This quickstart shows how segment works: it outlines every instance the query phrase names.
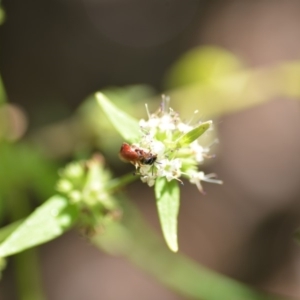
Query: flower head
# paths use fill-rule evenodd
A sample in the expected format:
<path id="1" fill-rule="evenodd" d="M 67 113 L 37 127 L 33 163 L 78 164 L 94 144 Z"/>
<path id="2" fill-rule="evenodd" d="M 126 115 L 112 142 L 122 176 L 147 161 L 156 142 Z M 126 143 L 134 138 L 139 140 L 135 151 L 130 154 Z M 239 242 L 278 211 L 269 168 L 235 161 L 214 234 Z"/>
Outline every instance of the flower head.
<path id="1" fill-rule="evenodd" d="M 157 112 L 150 114 L 147 108 L 148 116 L 148 120 L 141 119 L 139 123 L 141 132 L 142 133 L 139 142 L 131 145 L 124 143 L 121 148 L 120 155 L 124 159 L 129 161 L 135 166 L 137 170 L 136 174 L 140 176 L 142 181 L 153 187 L 158 177 L 165 177 L 167 181 L 176 180 L 182 182 L 180 178 L 184 177 L 197 186 L 198 190 L 202 192 L 201 181 L 206 181 L 218 183 L 222 183 L 220 180 L 212 179 L 213 175 L 205 175 L 202 171 L 198 171 L 198 166 L 207 156 L 210 148 L 202 146 L 199 142 L 199 137 L 207 130 L 211 128 L 212 122 L 210 121 L 193 125 L 187 124 L 181 121 L 179 114 L 169 107 L 169 99 L 163 95 L 163 100 L 161 105 Z"/>

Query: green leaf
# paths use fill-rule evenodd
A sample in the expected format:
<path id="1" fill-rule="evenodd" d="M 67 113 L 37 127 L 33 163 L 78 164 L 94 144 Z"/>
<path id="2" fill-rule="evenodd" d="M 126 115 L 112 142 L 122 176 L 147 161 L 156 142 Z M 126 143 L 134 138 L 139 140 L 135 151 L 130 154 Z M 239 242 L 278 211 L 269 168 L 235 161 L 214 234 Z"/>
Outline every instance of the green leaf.
<path id="1" fill-rule="evenodd" d="M 197 139 L 205 132 L 208 130 L 212 123 L 212 121 L 208 121 L 201 124 L 197 127 L 186 133 L 177 140 L 177 147 L 180 147 L 188 145 Z"/>
<path id="2" fill-rule="evenodd" d="M 28 217 L 21 224 L 12 234 L 8 236 L 0 246 L 0 257 L 4 257 L 18 253 L 24 250 L 41 244 L 51 240 L 61 235 L 74 224 L 78 217 L 78 211 L 76 206 L 70 204 L 66 198 L 56 195 L 47 200 L 44 204 L 39 207 Z"/>
<path id="3" fill-rule="evenodd" d="M 236 56 L 226 50 L 216 47 L 206 46 L 204 47 L 197 47 L 185 53 L 172 67 L 166 77 L 166 83 L 167 87 L 171 88 L 193 84 L 197 84 L 214 85 L 224 78 L 242 69 L 242 64 Z"/>
<path id="4" fill-rule="evenodd" d="M 167 244 L 172 251 L 176 252 L 178 251 L 177 232 L 177 219 L 179 210 L 180 198 L 180 192 L 177 181 L 173 180 L 169 182 L 164 178 L 156 178 L 155 190 L 156 202 L 160 221 L 163 233 L 165 239 Z"/>
<path id="5" fill-rule="evenodd" d="M 115 105 L 111 103 L 107 97 L 102 93 L 99 92 L 95 94 L 98 103 L 102 108 L 104 112 L 112 124 L 115 128 L 126 141 L 130 142 L 134 142 L 138 140 L 141 136 L 140 132 L 140 128 L 137 120 L 132 117 L 116 107 Z"/>

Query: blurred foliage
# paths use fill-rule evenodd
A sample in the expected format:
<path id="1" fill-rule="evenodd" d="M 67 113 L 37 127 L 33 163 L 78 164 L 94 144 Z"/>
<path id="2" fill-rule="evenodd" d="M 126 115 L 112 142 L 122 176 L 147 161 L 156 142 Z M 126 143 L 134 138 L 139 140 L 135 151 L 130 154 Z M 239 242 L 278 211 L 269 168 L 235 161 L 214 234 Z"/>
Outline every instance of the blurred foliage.
<path id="1" fill-rule="evenodd" d="M 213 86 L 218 82 L 224 78 L 242 70 L 243 66 L 239 59 L 231 53 L 219 48 L 206 46 L 208 47 L 195 48 L 186 53 L 170 70 L 167 74 L 165 79 L 167 88 L 171 89 L 193 84 L 202 85 Z"/>
<path id="2" fill-rule="evenodd" d="M 54 186 L 57 179 L 57 164 L 46 159 L 37 149 L 26 143 L 10 143 L 2 141 L 4 142 L 0 142 L 0 197 L 0 223 L 3 224 L 4 220 L 12 219 L 12 221 L 21 217 L 23 217 L 29 212 L 17 212 L 22 210 L 21 208 L 25 201 L 30 201 L 29 198 L 34 195 L 34 197 L 39 203 L 54 193 Z M 21 199 L 17 199 L 19 194 L 22 194 L 22 199 L 24 196 L 26 200 Z"/>
<path id="3" fill-rule="evenodd" d="M 1 3 L 2 1 L 0 3 L 0 25 L 4 23 L 6 15 L 5 16 L 5 12 L 3 8 L 2 7 Z"/>
<path id="4" fill-rule="evenodd" d="M 39 199 L 48 197 L 54 192 L 54 185 L 57 179 L 57 165 L 47 160 L 39 150 L 26 143 L 18 143 L 14 144 L 3 142 L 0 147 L 0 163 L 1 167 L 0 172 L 0 186 L 2 187 L 0 193 L 7 196 L 16 187 L 24 192 L 34 191 Z"/>
<path id="5" fill-rule="evenodd" d="M 206 118 L 216 118 L 226 114 L 231 113 L 264 103 L 279 97 L 288 97 L 300 99 L 300 62 L 296 61 L 279 63 L 275 65 L 253 69 L 247 68 L 234 56 L 226 51 L 218 49 L 203 47 L 205 48 L 197 48 L 184 55 L 174 66 L 167 75 L 166 80 L 166 85 L 171 88 L 168 94 L 179 111 L 185 115 L 191 115 L 191 111 L 199 109 L 202 116 Z"/>
<path id="6" fill-rule="evenodd" d="M 29 139 L 49 157 L 54 159 L 65 158 L 72 156 L 79 158 L 88 158 L 95 149 L 100 149 L 107 159 L 112 163 L 118 164 L 118 160 L 115 159 L 116 155 L 123 140 L 116 134 L 114 129 L 103 114 L 94 95 L 91 95 L 85 100 L 71 118 L 56 123 L 36 130 L 31 133 Z M 154 96 L 154 90 L 148 86 L 144 85 L 135 85 L 121 88 L 117 87 L 108 88 L 100 92 L 105 95 L 121 109 L 125 110 L 134 116 L 145 115 L 145 99 Z"/>
<path id="7" fill-rule="evenodd" d="M 63 205 L 58 208 L 54 205 L 64 202 L 65 197 L 54 196 L 32 213 L 34 206 L 31 201 L 32 195 L 41 202 L 53 195 L 58 168 L 64 160 L 74 157 L 88 157 L 96 149 L 101 149 L 105 156 L 116 162 L 121 140 L 117 136 L 98 107 L 96 99 L 92 96 L 87 98 L 75 114 L 70 118 L 33 131 L 24 136 L 23 132 L 15 137 L 14 142 L 6 136 L 11 124 L 3 122 L 4 118 L 0 120 L 0 215 L 0 222 L 3 226 L 7 220 L 14 222 L 0 230 L 1 249 L 6 249 L 5 255 L 9 255 L 54 238 L 61 234 L 75 222 L 76 216 L 71 218 L 72 213 Z M 300 99 L 300 61 L 278 63 L 268 67 L 253 69 L 246 68 L 234 55 L 223 50 L 211 47 L 193 49 L 177 62 L 166 76 L 166 86 L 170 89 L 167 93 L 171 98 L 174 105 L 184 116 L 190 116 L 195 109 L 200 109 L 200 117 L 215 118 L 260 104 L 278 97 L 290 97 Z M 257 292 L 235 281 L 207 270 L 184 257 L 167 252 L 132 206 L 124 202 L 124 217 L 121 223 L 110 221 L 105 235 L 96 234 L 92 238 L 95 244 L 110 253 L 123 255 L 153 275 L 166 285 L 185 296 L 197 299 L 244 299 L 277 299 Z M 160 102 L 160 97 L 155 97 L 152 88 L 145 86 L 133 86 L 121 88 L 113 88 L 101 91 L 118 106 L 135 116 L 145 114 L 144 103 L 149 102 L 150 110 Z M 7 99 L 3 85 L 0 80 L 0 104 L 3 108 Z M 63 229 L 55 227 L 62 221 L 65 212 L 71 220 Z M 130 181 L 116 179 L 107 185 L 111 188 Z M 21 259 L 19 281 L 22 276 L 26 279 L 26 271 L 21 265 L 25 262 Z M 44 222 L 49 230 L 47 234 L 40 230 L 39 225 Z M 27 290 L 33 289 L 38 279 L 33 275 L 35 282 L 27 284 Z M 0 9 L 0 23 L 4 18 L 4 12 Z M 22 248 L 20 246 L 18 234 L 22 234 Z M 0 269 L 4 267 L 5 261 L 1 258 Z M 27 222 L 20 220 L 29 215 Z M 36 239 L 29 239 L 32 234 Z M 167 277 L 164 270 L 169 270 Z M 103 218 L 101 225 L 107 221 Z M 26 223 L 26 227 L 19 227 Z"/>
<path id="8" fill-rule="evenodd" d="M 97 235 L 92 238 L 93 243 L 98 247 L 113 255 L 124 256 L 139 267 L 152 275 L 159 280 L 165 285 L 188 299 L 215 300 L 284 300 L 285 298 L 259 292 L 236 281 L 216 273 L 200 265 L 181 254 L 175 254 L 171 252 L 165 247 L 162 246 L 162 242 L 154 232 L 144 220 L 143 216 L 138 212 L 131 202 L 124 199 L 120 201 L 124 214 L 121 222 L 113 223 L 107 230 L 105 235 Z"/>

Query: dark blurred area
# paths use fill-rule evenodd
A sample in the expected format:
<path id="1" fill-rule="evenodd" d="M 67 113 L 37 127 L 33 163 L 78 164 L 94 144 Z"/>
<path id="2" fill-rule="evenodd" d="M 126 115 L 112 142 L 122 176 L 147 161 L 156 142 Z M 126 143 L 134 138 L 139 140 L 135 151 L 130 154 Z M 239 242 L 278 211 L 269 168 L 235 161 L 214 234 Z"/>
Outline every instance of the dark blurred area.
<path id="1" fill-rule="evenodd" d="M 2 2 L 6 13 L 6 22 L 0 27 L 0 69 L 10 101 L 19 104 L 28 114 L 29 128 L 33 130 L 69 116 L 89 94 L 104 87 L 143 83 L 151 85 L 159 92 L 164 91 L 164 77 L 168 69 L 184 52 L 197 45 L 216 45 L 231 51 L 251 67 L 266 66 L 285 60 L 300 59 L 300 2 L 295 0 L 286 1 L 274 0 L 252 1 L 248 0 L 223 1 L 163 0 L 136 1 L 124 0 L 83 0 L 21 1 L 7 0 Z M 300 300 L 300 249 L 293 239 L 293 234 L 300 223 L 300 158 L 300 110 L 298 100 L 277 97 L 268 102 L 250 109 L 222 116 L 216 121 L 220 140 L 217 158 L 207 167 L 207 171 L 216 173 L 224 182 L 223 186 L 205 184 L 206 196 L 199 195 L 194 186 L 185 185 L 183 189 L 179 225 L 179 242 L 181 251 L 205 266 L 261 289 Z M 75 233 L 71 233 L 41 247 L 43 283 L 49 300 L 98 299 L 185 299 L 162 287 L 154 279 L 122 259 L 111 257 L 99 252 L 88 244 Z M 128 191 L 145 216 L 159 232 L 159 227 L 152 190 L 136 182 Z M 3 282 L 3 300 L 15 299 L 9 271 Z"/>
<path id="2" fill-rule="evenodd" d="M 52 115 L 58 118 L 60 114 L 67 113 L 76 106 L 89 94 L 103 87 L 143 83 L 150 84 L 162 90 L 161 81 L 166 70 L 177 57 L 190 47 L 192 41 L 196 34 L 200 17 L 203 12 L 203 3 L 199 1 L 162 0 L 148 1 L 62 1 L 32 1 L 26 2 L 4 1 L 3 5 L 6 11 L 7 19 L 1 30 L 1 68 L 7 90 L 12 101 L 22 104 L 26 103 L 26 107 L 30 114 L 31 120 L 40 123 L 52 117 L 49 112 L 54 111 Z M 40 112 L 48 111 L 45 120 L 36 120 Z"/>

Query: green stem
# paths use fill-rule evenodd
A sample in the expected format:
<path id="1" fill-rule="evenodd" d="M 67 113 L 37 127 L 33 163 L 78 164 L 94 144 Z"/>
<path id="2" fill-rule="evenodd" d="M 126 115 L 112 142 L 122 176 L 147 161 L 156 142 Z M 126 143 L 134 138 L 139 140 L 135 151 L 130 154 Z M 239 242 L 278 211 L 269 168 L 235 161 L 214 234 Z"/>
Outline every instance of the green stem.
<path id="1" fill-rule="evenodd" d="M 133 174 L 134 173 L 130 173 L 126 174 L 121 177 L 114 179 L 107 183 L 107 187 L 106 187 L 108 191 L 113 191 L 123 187 L 132 182 L 138 179 L 139 178 L 138 176 Z"/>
<path id="2" fill-rule="evenodd" d="M 36 249 L 32 249 L 25 251 L 14 256 L 15 277 L 16 277 L 17 288 L 20 300 L 44 300 L 46 299 L 43 292 L 40 274 L 38 258 L 37 251 Z"/>
<path id="3" fill-rule="evenodd" d="M 23 300 L 44 300 L 45 298 L 44 294 L 41 287 L 41 283 L 37 250 L 31 249 L 13 256 L 13 260 L 14 264 L 16 282 L 18 294 L 18 299 Z M 12 221 L 15 221 L 25 217 L 30 213 L 30 207 L 29 202 L 22 192 L 18 191 L 11 191 L 8 201 L 10 204 L 9 210 Z"/>
<path id="4" fill-rule="evenodd" d="M 93 238 L 93 242 L 96 246 L 112 254 L 122 255 L 152 275 L 166 286 L 180 294 L 191 299 L 212 300 L 282 300 L 284 299 L 273 295 L 269 295 L 251 288 L 246 285 L 225 276 L 212 271 L 202 266 L 182 255 L 172 253 L 167 249 L 144 221 L 137 211 L 127 203 L 124 207 L 124 218 L 122 223 L 114 222 L 111 226 L 107 226 L 105 235 L 99 235 Z"/>
<path id="5" fill-rule="evenodd" d="M 3 82 L 1 74 L 0 76 L 0 104 L 6 103 L 7 101 L 7 96 L 5 88 Z"/>

